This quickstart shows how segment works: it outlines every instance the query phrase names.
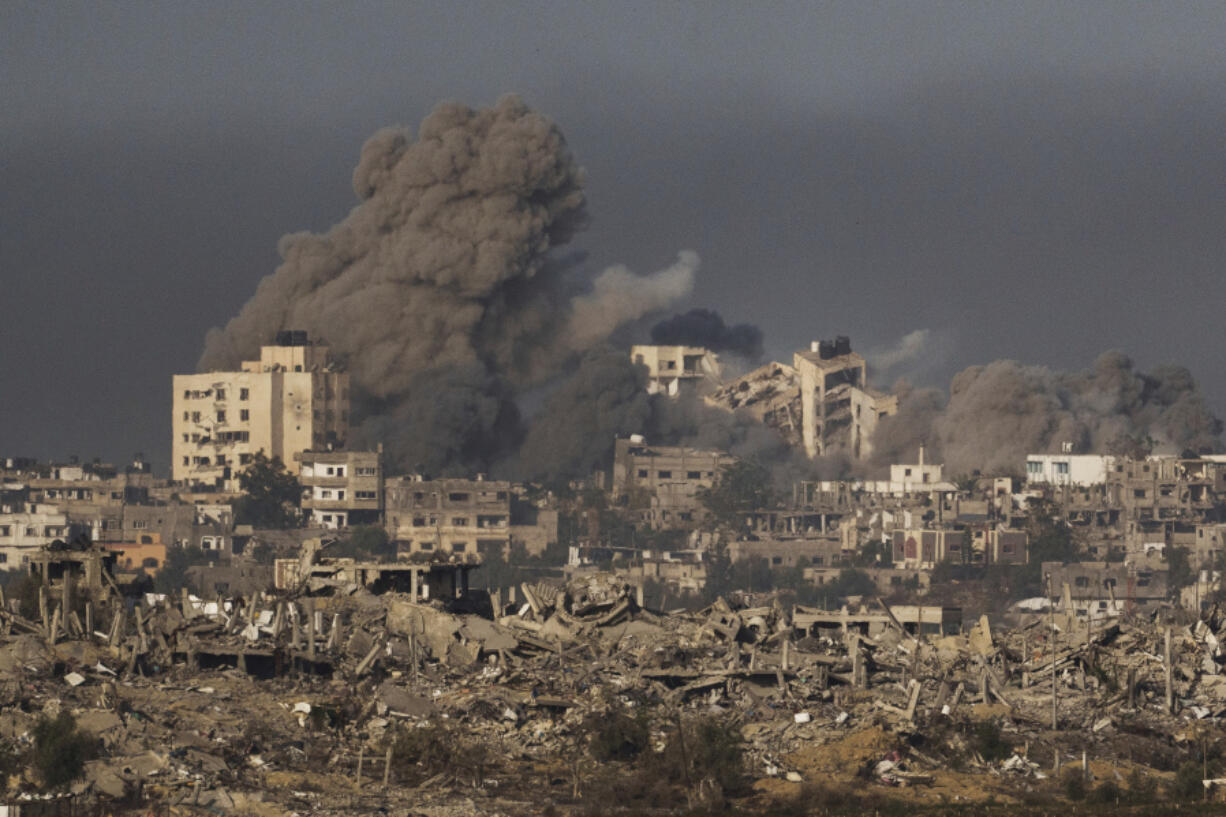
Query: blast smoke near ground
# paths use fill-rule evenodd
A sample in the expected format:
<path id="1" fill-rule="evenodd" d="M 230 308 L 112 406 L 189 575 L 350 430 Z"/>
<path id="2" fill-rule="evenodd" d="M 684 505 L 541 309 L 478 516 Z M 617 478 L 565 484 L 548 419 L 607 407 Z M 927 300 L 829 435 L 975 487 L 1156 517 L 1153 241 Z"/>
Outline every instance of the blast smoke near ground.
<path id="1" fill-rule="evenodd" d="M 850 469 L 841 455 L 810 464 L 750 418 L 724 413 L 695 401 L 646 396 L 642 371 L 631 365 L 626 350 L 600 345 L 619 327 L 664 310 L 691 293 L 700 259 L 684 249 L 670 266 L 644 276 L 615 264 L 596 274 L 559 251 L 587 221 L 583 171 L 571 155 L 559 127 L 512 95 L 486 110 L 442 103 L 422 123 L 416 136 L 406 128 L 385 128 L 366 141 L 352 179 L 360 203 L 325 234 L 290 234 L 279 243 L 283 262 L 225 328 L 210 331 L 199 366 L 202 370 L 234 368 L 282 329 L 303 329 L 330 346 L 352 374 L 356 435 L 364 444 L 385 443 L 391 469 L 454 475 L 488 470 L 531 479 L 579 478 L 608 463 L 613 435 L 643 433 L 660 442 L 718 446 L 771 464 L 780 483 L 802 476 L 836 477 Z M 1142 373 L 1121 353 L 1106 353 L 1086 372 L 1065 373 L 1005 360 L 969 368 L 954 378 L 948 400 L 939 392 L 900 385 L 901 412 L 881 425 L 873 463 L 907 460 L 921 442 L 954 473 L 1015 470 L 1026 453 L 1051 450 L 1068 440 L 1084 451 L 1102 451 L 1123 439 L 1150 440 L 1163 450 L 1216 449 L 1222 429 L 1187 370 L 1173 366 Z M 750 324 L 727 325 L 716 311 L 694 309 L 656 323 L 651 342 L 699 345 L 755 361 L 762 353 L 762 332 Z M 878 360 L 884 371 L 922 355 L 927 333 L 920 329 Z M 540 410 L 527 417 L 519 406 L 526 390 L 546 389 Z"/>

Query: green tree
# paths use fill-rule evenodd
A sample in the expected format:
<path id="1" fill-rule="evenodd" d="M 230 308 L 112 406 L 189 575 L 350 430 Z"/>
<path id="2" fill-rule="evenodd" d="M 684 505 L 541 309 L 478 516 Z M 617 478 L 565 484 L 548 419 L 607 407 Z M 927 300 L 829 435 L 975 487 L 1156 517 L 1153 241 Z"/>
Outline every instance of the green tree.
<path id="1" fill-rule="evenodd" d="M 88 733 L 79 729 L 72 714 L 64 709 L 53 719 L 43 715 L 31 731 L 33 742 L 30 752 L 31 764 L 45 787 L 52 789 L 64 786 L 81 776 L 85 762 L 97 756 L 98 745 L 96 739 Z"/>
<path id="2" fill-rule="evenodd" d="M 1042 585 L 1041 568 L 1043 561 L 1064 562 L 1075 561 L 1079 554 L 1079 547 L 1072 529 L 1067 523 L 1060 505 L 1047 496 L 1029 499 L 1027 508 L 1028 556 L 1028 563 L 1020 569 L 1018 588 L 1023 595 L 1038 595 L 1046 592 Z"/>
<path id="3" fill-rule="evenodd" d="M 207 564 L 210 560 L 208 555 L 199 547 L 195 545 L 184 547 L 180 545 L 170 545 L 166 551 L 166 557 L 154 580 L 154 587 L 157 592 L 170 595 L 177 594 L 183 586 L 195 590 L 188 578 L 188 568 L 198 565 Z"/>
<path id="4" fill-rule="evenodd" d="M 361 525 L 349 529 L 347 536 L 329 550 L 330 555 L 341 556 L 380 561 L 385 560 L 394 560 L 397 555 L 397 548 L 383 527 L 376 525 Z"/>
<path id="5" fill-rule="evenodd" d="M 742 460 L 723 467 L 716 483 L 712 488 L 701 490 L 698 495 L 699 500 L 717 525 L 734 530 L 741 529 L 744 514 L 773 506 L 776 498 L 772 489 L 769 472 L 757 462 Z"/>
<path id="6" fill-rule="evenodd" d="M 855 558 L 855 565 L 859 567 L 890 567 L 892 563 L 893 550 L 892 545 L 878 540 L 870 540 L 860 549 Z"/>
<path id="7" fill-rule="evenodd" d="M 1168 592 L 1177 599 L 1181 588 L 1191 583 L 1194 578 L 1194 571 L 1191 565 L 1188 547 L 1172 546 L 1167 548 L 1165 553 L 1168 566 Z"/>
<path id="8" fill-rule="evenodd" d="M 869 576 L 862 571 L 852 568 L 841 570 L 837 579 L 826 588 L 831 598 L 844 599 L 848 596 L 856 595 L 865 596 L 877 595 L 877 586 Z"/>
<path id="9" fill-rule="evenodd" d="M 248 468 L 239 475 L 239 483 L 244 495 L 237 500 L 234 507 L 236 524 L 243 524 L 266 529 L 284 529 L 298 526 L 301 521 L 300 507 L 302 495 L 302 488 L 296 477 L 288 472 L 279 457 L 267 458 L 261 450 L 254 457 Z"/>

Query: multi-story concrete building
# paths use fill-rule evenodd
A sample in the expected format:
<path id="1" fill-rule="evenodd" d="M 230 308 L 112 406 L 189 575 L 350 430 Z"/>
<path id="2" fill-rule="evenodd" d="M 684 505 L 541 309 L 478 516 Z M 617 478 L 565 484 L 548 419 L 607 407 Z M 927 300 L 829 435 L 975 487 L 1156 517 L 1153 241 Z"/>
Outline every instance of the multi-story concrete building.
<path id="1" fill-rule="evenodd" d="M 321 527 L 335 529 L 361 524 L 379 523 L 382 509 L 383 483 L 380 452 L 376 451 L 307 451 L 296 455 L 299 462 L 299 481 L 303 488 L 302 510 L 309 516 L 310 524 Z"/>
<path id="2" fill-rule="evenodd" d="M 51 506 L 30 503 L 16 506 L 5 506 L 0 509 L 0 571 L 21 568 L 29 564 L 31 556 L 43 547 L 57 539 L 64 539 L 70 534 L 68 516 Z"/>
<path id="3" fill-rule="evenodd" d="M 635 363 L 646 366 L 648 370 L 648 392 L 677 396 L 683 389 L 694 388 L 705 382 L 718 384 L 720 372 L 718 357 L 703 347 L 649 345 L 636 345 L 631 347 L 631 358 Z"/>
<path id="4" fill-rule="evenodd" d="M 809 349 L 795 352 L 792 366 L 774 361 L 724 385 L 705 398 L 707 403 L 731 411 L 746 410 L 777 431 L 791 444 L 803 446 L 809 457 L 816 457 L 841 449 L 854 458 L 865 458 L 871 455 L 873 434 L 880 420 L 898 412 L 897 396 L 870 388 L 867 383 L 867 364 L 861 356 L 851 351 L 850 341 L 845 335 L 831 341 L 814 341 Z"/>
<path id="5" fill-rule="evenodd" d="M 845 335 L 831 341 L 814 341 L 808 350 L 794 352 L 793 366 L 800 379 L 802 440 L 806 453 L 811 457 L 822 456 L 837 448 L 845 449 L 854 457 L 864 457 L 870 453 L 872 433 L 880 419 L 897 412 L 897 397 L 867 388 L 867 364 L 863 357 L 851 350 L 850 341 Z"/>
<path id="6" fill-rule="evenodd" d="M 173 376 L 172 449 L 172 478 L 191 488 L 203 486 L 230 492 L 238 491 L 238 475 L 258 452 L 280 459 L 291 472 L 297 473 L 299 464 L 294 455 L 300 452 L 342 446 L 348 431 L 349 379 L 331 360 L 328 347 L 309 343 L 305 332 L 279 332 L 273 345 L 261 347 L 260 360 L 242 362 L 241 370 Z"/>
<path id="7" fill-rule="evenodd" d="M 414 553 L 487 554 L 491 552 L 506 553 L 510 544 L 510 483 L 503 481 L 452 479 L 426 480 L 413 476 L 385 481 L 385 523 L 390 538 L 401 543 L 401 549 Z"/>
<path id="8" fill-rule="evenodd" d="M 929 529 L 899 529 L 891 532 L 893 562 L 895 566 L 910 569 L 930 569 L 943 562 L 971 564 L 1025 564 L 1028 558 L 1028 536 L 1025 531 L 1008 529 L 990 524 L 981 524 Z"/>
<path id="9" fill-rule="evenodd" d="M 1106 481 L 1108 473 L 1113 468 L 1115 458 L 1107 455 L 1079 455 L 1068 452 L 1058 454 L 1027 454 L 1026 464 L 1027 485 L 1086 486 L 1102 484 Z"/>
<path id="10" fill-rule="evenodd" d="M 918 453 L 918 463 L 912 464 L 891 464 L 890 469 L 890 481 L 902 487 L 904 493 L 932 490 L 933 486 L 943 482 L 943 464 L 925 463 L 924 447 L 920 445 Z"/>
<path id="11" fill-rule="evenodd" d="M 1218 523 L 1200 524 L 1196 525 L 1195 543 L 1192 549 L 1192 565 L 1199 569 L 1216 569 L 1221 563 L 1222 554 L 1226 549 L 1226 524 Z"/>
<path id="12" fill-rule="evenodd" d="M 1087 615 L 1093 618 L 1135 611 L 1147 614 L 1165 602 L 1168 591 L 1168 570 L 1143 560 L 1138 562 L 1078 562 L 1072 563 L 1044 562 L 1041 568 L 1048 598 L 1053 602 L 1070 607 L 1079 615 Z"/>
<path id="13" fill-rule="evenodd" d="M 651 446 L 638 434 L 629 438 L 616 440 L 612 480 L 613 493 L 616 498 L 638 500 L 643 520 L 654 529 L 691 526 L 701 516 L 702 506 L 699 497 L 700 492 L 715 485 L 723 468 L 737 462 L 735 458 L 721 451 L 672 446 Z"/>

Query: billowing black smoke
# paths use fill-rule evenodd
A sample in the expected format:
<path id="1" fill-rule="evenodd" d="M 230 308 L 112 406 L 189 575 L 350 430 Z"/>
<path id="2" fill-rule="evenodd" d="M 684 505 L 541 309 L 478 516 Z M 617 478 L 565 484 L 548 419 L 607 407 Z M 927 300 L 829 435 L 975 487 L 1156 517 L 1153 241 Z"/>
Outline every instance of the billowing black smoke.
<path id="1" fill-rule="evenodd" d="M 674 264 L 652 275 L 640 276 L 617 264 L 592 276 L 556 252 L 587 222 L 582 174 L 557 126 L 510 95 L 491 108 L 475 110 L 456 104 L 439 105 L 422 123 L 416 138 L 406 127 L 380 130 L 363 147 L 353 180 L 358 206 L 326 233 L 288 235 L 279 243 L 283 261 L 225 328 L 208 332 L 200 369 L 234 369 L 282 329 L 301 329 L 329 344 L 351 373 L 355 418 L 367 443 L 385 442 L 393 469 L 423 468 L 434 473 L 484 470 L 511 455 L 525 433 L 516 408 L 517 394 L 572 370 L 579 355 L 600 343 L 620 325 L 661 309 L 690 293 L 699 258 L 683 250 Z"/>
<path id="2" fill-rule="evenodd" d="M 874 436 L 873 461 L 878 465 L 912 460 L 919 444 L 925 444 L 935 460 L 944 462 L 947 473 L 1018 473 L 1028 453 L 1058 452 L 1065 441 L 1085 453 L 1123 453 L 1140 443 L 1160 454 L 1219 449 L 1223 423 L 1213 414 L 1188 370 L 1177 366 L 1160 366 L 1148 373 L 1137 371 L 1132 361 L 1119 351 L 1102 354 L 1088 371 L 1060 372 L 1007 360 L 968 368 L 954 377 L 947 402 L 938 390 L 902 388 L 898 415 L 882 420 Z"/>
<path id="3" fill-rule="evenodd" d="M 683 345 L 704 347 L 713 352 L 729 352 L 751 361 L 758 361 L 763 353 L 763 333 L 757 326 L 745 323 L 727 326 L 718 311 L 696 308 L 657 323 L 651 330 L 652 343 L 659 345 Z"/>

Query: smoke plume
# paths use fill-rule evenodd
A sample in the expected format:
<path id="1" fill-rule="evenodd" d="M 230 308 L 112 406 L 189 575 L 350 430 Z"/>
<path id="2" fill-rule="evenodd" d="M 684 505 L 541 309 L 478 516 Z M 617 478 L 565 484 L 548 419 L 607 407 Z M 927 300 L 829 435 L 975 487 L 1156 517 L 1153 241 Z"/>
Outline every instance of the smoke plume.
<path id="1" fill-rule="evenodd" d="M 930 329 L 918 329 L 903 336 L 894 347 L 871 351 L 867 356 L 868 363 L 876 370 L 880 372 L 887 372 L 900 366 L 915 361 L 923 354 L 931 336 Z"/>
<path id="2" fill-rule="evenodd" d="M 576 164 L 558 127 L 512 95 L 478 111 L 458 104 L 440 104 L 422 123 L 416 136 L 403 127 L 382 129 L 364 144 L 352 180 L 359 204 L 325 234 L 291 234 L 280 241 L 281 264 L 226 327 L 209 331 L 199 369 L 234 369 L 282 329 L 302 329 L 329 345 L 351 374 L 355 415 L 368 442 L 385 441 L 393 466 L 444 471 L 480 470 L 514 450 L 525 432 L 514 401 L 520 390 L 557 378 L 620 324 L 662 308 L 690 292 L 699 258 L 689 251 L 657 275 L 639 276 L 617 265 L 583 283 L 576 258 L 560 258 L 556 251 L 587 223 L 582 169 Z"/>
<path id="3" fill-rule="evenodd" d="M 882 420 L 874 437 L 874 462 L 881 464 L 912 457 L 921 442 L 945 464 L 947 473 L 1017 473 L 1029 453 L 1058 452 L 1066 441 L 1084 453 L 1111 453 L 1128 440 L 1152 439 L 1156 454 L 1219 448 L 1222 423 L 1212 412 L 1189 372 L 1180 366 L 1164 366 L 1147 373 L 1137 371 L 1131 359 L 1119 352 L 1106 352 L 1086 372 L 1060 372 L 1007 360 L 968 368 L 953 378 L 947 404 L 935 390 L 901 388 L 899 415 Z"/>
<path id="4" fill-rule="evenodd" d="M 683 345 L 704 347 L 714 352 L 730 352 L 751 361 L 760 359 L 763 352 L 763 333 L 757 326 L 745 323 L 728 326 L 717 311 L 697 308 L 682 314 L 677 314 L 656 324 L 651 330 L 652 343 L 660 345 Z"/>

